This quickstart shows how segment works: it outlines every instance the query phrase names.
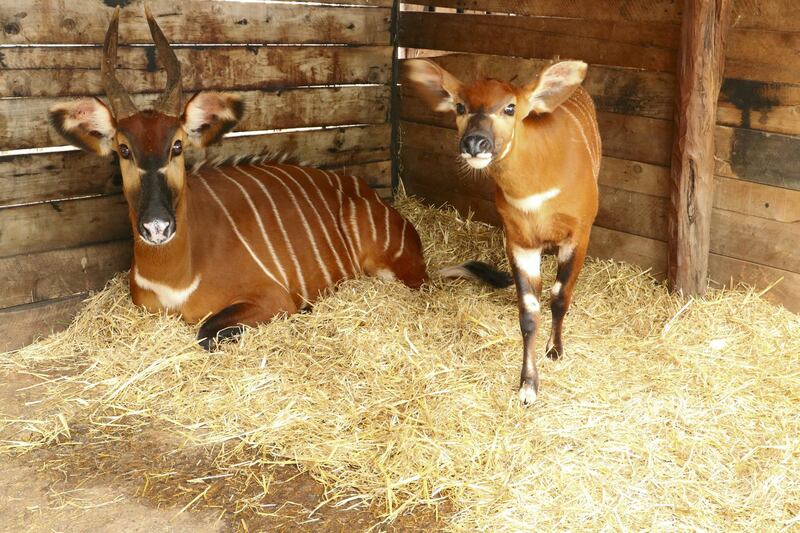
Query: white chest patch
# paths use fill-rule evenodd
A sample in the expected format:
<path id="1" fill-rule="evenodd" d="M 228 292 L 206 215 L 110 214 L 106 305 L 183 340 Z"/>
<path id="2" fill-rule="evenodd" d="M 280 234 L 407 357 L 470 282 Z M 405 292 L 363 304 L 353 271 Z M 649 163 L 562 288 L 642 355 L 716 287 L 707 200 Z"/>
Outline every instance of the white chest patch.
<path id="1" fill-rule="evenodd" d="M 139 274 L 138 270 L 134 270 L 134 280 L 139 287 L 149 290 L 155 293 L 161 305 L 168 309 L 174 309 L 179 307 L 184 304 L 197 288 L 200 282 L 200 275 L 198 274 L 190 285 L 181 289 L 177 289 L 161 283 L 151 281 Z"/>
<path id="2" fill-rule="evenodd" d="M 560 194 L 560 188 L 552 188 L 539 193 L 521 198 L 514 198 L 504 194 L 507 201 L 516 208 L 524 212 L 532 212 L 541 209 L 544 203 L 554 198 Z"/>

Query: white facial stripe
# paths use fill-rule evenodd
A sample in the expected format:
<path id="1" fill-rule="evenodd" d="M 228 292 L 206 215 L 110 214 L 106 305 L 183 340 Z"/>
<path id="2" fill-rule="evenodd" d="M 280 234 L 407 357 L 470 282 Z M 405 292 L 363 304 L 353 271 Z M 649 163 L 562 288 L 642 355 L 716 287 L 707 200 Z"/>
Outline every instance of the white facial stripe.
<path id="1" fill-rule="evenodd" d="M 560 194 L 560 188 L 552 188 L 539 193 L 522 198 L 514 198 L 504 194 L 506 201 L 517 209 L 524 212 L 533 212 L 539 210 L 544 204 L 546 202 L 554 198 Z"/>
<path id="2" fill-rule="evenodd" d="M 295 268 L 295 274 L 299 284 L 302 298 L 308 301 L 308 295 L 306 283 L 297 257 L 277 208 L 277 206 L 267 188 L 258 178 L 247 172 L 241 166 L 237 169 L 243 174 L 249 177 L 261 190 L 266 197 L 272 209 L 273 214 L 284 240 L 285 244 Z M 254 168 L 260 169 L 259 166 Z"/>
<path id="3" fill-rule="evenodd" d="M 276 266 L 280 274 L 284 284 L 288 286 L 288 278 L 284 269 L 275 251 L 272 243 L 266 231 L 260 214 L 247 190 L 236 180 L 218 168 L 218 172 L 228 180 L 236 185 L 244 197 L 251 210 L 256 220 L 263 239 L 271 256 L 273 262 Z"/>
<path id="4" fill-rule="evenodd" d="M 540 277 L 541 257 L 541 248 L 531 249 L 526 249 L 518 247 L 513 247 L 512 252 L 515 264 L 520 270 L 530 278 L 536 278 Z"/>
<path id="5" fill-rule="evenodd" d="M 407 222 L 405 218 L 403 218 L 403 222 L 400 239 L 400 247 L 393 257 L 395 260 L 401 257 L 404 249 L 405 239 L 405 233 Z"/>
<path id="6" fill-rule="evenodd" d="M 526 310 L 531 313 L 536 313 L 540 311 L 540 305 L 536 297 L 532 294 L 525 294 L 523 297 L 523 304 Z"/>
<path id="7" fill-rule="evenodd" d="M 511 136 L 505 147 L 503 151 L 500 155 L 498 159 L 504 159 L 511 149 L 515 136 L 515 129 L 512 129 Z"/>
<path id="8" fill-rule="evenodd" d="M 333 243 L 327 228 L 320 215 L 318 210 L 311 200 L 304 187 L 292 176 L 280 167 L 273 167 L 276 171 L 280 171 L 298 187 L 311 210 L 316 216 L 321 228 L 326 241 L 333 254 L 338 267 L 343 276 L 346 276 L 347 274 L 341 259 Z M 301 167 L 293 167 L 302 171 L 306 176 L 316 190 L 321 202 L 327 207 L 327 205 L 321 192 L 312 179 Z M 333 219 L 333 215 L 328 208 L 330 214 Z"/>
<path id="9" fill-rule="evenodd" d="M 310 245 L 318 266 L 328 286 L 332 285 L 332 279 L 325 263 L 322 259 L 316 239 L 315 235 L 312 231 L 308 221 L 296 197 L 290 187 L 276 174 L 271 170 L 281 170 L 276 167 L 270 166 L 258 166 L 259 169 L 275 178 L 276 182 L 280 183 L 288 195 L 298 214 L 302 225 L 305 230 L 307 239 Z"/>
<path id="10" fill-rule="evenodd" d="M 290 294 L 289 290 L 270 272 L 254 252 L 245 238 L 238 229 L 233 218 L 219 197 L 210 186 L 204 178 L 198 176 L 199 180 L 205 187 L 216 202 L 231 225 L 234 232 L 241 243 L 265 275 Z"/>
<path id="11" fill-rule="evenodd" d="M 161 305 L 168 309 L 175 309 L 184 304 L 197 288 L 200 282 L 201 276 L 198 274 L 189 286 L 181 289 L 177 289 L 164 284 L 152 281 L 140 275 L 138 269 L 134 268 L 134 278 L 136 285 L 144 289 L 149 290 L 155 293 Z"/>

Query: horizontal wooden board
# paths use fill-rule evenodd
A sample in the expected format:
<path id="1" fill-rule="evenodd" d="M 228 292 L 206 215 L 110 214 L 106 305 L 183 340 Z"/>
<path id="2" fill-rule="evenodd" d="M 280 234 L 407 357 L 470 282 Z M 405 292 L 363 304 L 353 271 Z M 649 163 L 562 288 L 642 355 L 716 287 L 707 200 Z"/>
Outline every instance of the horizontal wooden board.
<path id="1" fill-rule="evenodd" d="M 773 83 L 732 78 L 728 78 L 723 81 L 718 104 L 717 119 L 718 124 L 800 136 L 800 85 Z"/>
<path id="2" fill-rule="evenodd" d="M 0 309 L 0 352 L 14 350 L 29 344 L 35 340 L 66 328 L 83 305 L 83 301 L 89 295 L 83 294 L 56 300 L 51 300 L 4 309 Z"/>
<path id="3" fill-rule="evenodd" d="M 85 199 L 46 203 L 27 206 L 4 208 L 0 210 L 0 257 L 28 253 L 33 253 L 68 247 L 74 247 L 92 243 L 124 239 L 130 236 L 131 228 L 127 213 L 127 205 L 121 194 Z"/>
<path id="4" fill-rule="evenodd" d="M 302 85 L 325 85 L 367 83 L 388 83 L 391 78 L 392 47 L 386 46 L 351 47 L 305 46 L 236 46 L 232 47 L 208 47 L 176 48 L 176 54 L 182 64 L 182 81 L 185 91 L 216 90 L 238 90 L 280 88 Z M 101 48 L 73 47 L 31 47 L 3 49 L 0 64 L 0 97 L 104 95 L 100 74 L 102 52 Z M 162 91 L 166 83 L 166 75 L 159 67 L 153 47 L 120 47 L 118 54 L 118 78 L 130 93 Z"/>
<path id="5" fill-rule="evenodd" d="M 518 0 L 413 0 L 407 3 L 441 7 L 501 13 L 513 13 L 530 16 L 564 17 L 606 22 L 656 22 L 680 24 L 682 15 L 682 0 L 606 0 L 602 2 L 591 0 L 566 1 L 562 0 L 540 0 L 525 2 Z M 732 24 L 734 28 L 757 29 L 800 32 L 800 5 L 794 0 L 735 0 L 733 4 Z"/>
<path id="6" fill-rule="evenodd" d="M 122 240 L 73 248 L 12 256 L 0 259 L 0 276 L 4 281 L 4 289 L 0 297 L 0 308 L 64 297 L 100 289 L 115 274 L 130 267 L 132 245 L 130 240 Z"/>
<path id="7" fill-rule="evenodd" d="M 664 280 L 666 276 L 666 246 L 664 242 L 606 228 L 596 224 L 592 228 L 588 252 L 588 256 L 604 259 L 611 259 L 637 265 L 650 271 L 651 275 L 659 280 Z"/>
<path id="8" fill-rule="evenodd" d="M 730 32 L 726 49 L 724 76 L 730 78 L 767 81 L 772 82 L 800 84 L 800 33 L 735 29 Z"/>
<path id="9" fill-rule="evenodd" d="M 573 20 L 557 18 L 516 17 L 483 15 L 447 14 L 419 12 L 405 12 L 400 19 L 399 44 L 404 47 L 506 55 L 521 57 L 548 59 L 557 56 L 567 59 L 578 58 L 590 63 L 646 69 L 665 72 L 675 72 L 679 25 L 654 23 L 576 24 Z"/>
<path id="10" fill-rule="evenodd" d="M 150 0 L 150 7 L 165 35 L 172 43 L 220 43 L 224 44 L 277 43 L 389 44 L 389 21 L 391 10 L 387 8 L 366 9 L 353 7 L 227 2 L 208 0 Z M 111 5 L 126 4 L 121 12 L 120 29 L 120 44 L 151 43 L 151 37 L 143 12 L 144 0 L 134 0 L 130 2 L 100 2 L 96 0 L 30 0 L 23 5 L 17 2 L 0 2 L 0 26 L 3 30 L 3 44 L 102 44 L 113 10 Z"/>
<path id="11" fill-rule="evenodd" d="M 204 150 L 190 148 L 186 151 L 188 164 L 206 158 L 221 158 L 249 154 L 268 154 L 285 155 L 294 161 L 302 161 L 313 166 L 338 167 L 388 159 L 391 129 L 388 124 L 290 132 L 227 138 L 221 143 Z M 0 157 L 0 207 L 25 203 L 118 192 L 121 185 L 118 167 L 111 157 L 105 158 L 77 151 L 42 154 L 31 154 Z"/>
<path id="12" fill-rule="evenodd" d="M 422 4 L 431 6 L 499 13 L 512 13 L 526 16 L 575 18 L 594 21 L 615 22 L 655 22 L 679 24 L 681 17 L 681 2 L 674 0 L 607 0 L 600 2 L 589 0 L 578 1 L 550 0 L 523 1 L 517 0 L 410 0 L 410 4 Z"/>
<path id="13" fill-rule="evenodd" d="M 782 305 L 796 313 L 800 313 L 800 274 L 716 254 L 709 254 L 709 277 L 711 286 L 735 286 L 741 283 L 761 289 L 775 285 L 763 296 L 768 300 Z"/>
<path id="14" fill-rule="evenodd" d="M 385 86 L 348 86 L 350 87 L 295 89 L 280 91 L 246 91 L 240 93 L 245 103 L 245 116 L 237 127 L 238 131 L 355 124 L 375 124 L 387 122 L 390 89 Z M 0 100 L 0 150 L 17 149 L 64 145 L 66 143 L 48 123 L 48 109 L 64 99 L 48 98 Z M 147 108 L 157 98 L 156 94 L 139 95 L 132 97 L 141 110 Z"/>
<path id="15" fill-rule="evenodd" d="M 715 132 L 716 174 L 724 176 L 796 190 L 800 190 L 800 136 L 793 136 L 766 133 L 743 128 L 732 128 L 717 125 Z"/>

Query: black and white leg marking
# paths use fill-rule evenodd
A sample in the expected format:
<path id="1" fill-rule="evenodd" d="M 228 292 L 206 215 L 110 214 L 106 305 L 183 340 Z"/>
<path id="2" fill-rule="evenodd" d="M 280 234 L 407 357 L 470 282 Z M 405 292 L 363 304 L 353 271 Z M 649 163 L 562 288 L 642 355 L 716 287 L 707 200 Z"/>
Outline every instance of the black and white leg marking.
<path id="1" fill-rule="evenodd" d="M 523 361 L 520 380 L 519 397 L 521 402 L 525 405 L 530 405 L 535 402 L 539 388 L 539 378 L 536 364 L 535 341 L 536 333 L 539 327 L 540 317 L 541 269 L 541 248 L 528 249 L 512 246 L 510 254 L 514 277 L 517 289 L 520 325 L 523 341 Z"/>
<path id="2" fill-rule="evenodd" d="M 546 354 L 550 359 L 557 359 L 563 354 L 562 333 L 563 320 L 568 310 L 571 294 L 577 274 L 576 263 L 575 247 L 570 243 L 559 245 L 558 260 L 558 266 L 556 280 L 551 289 L 551 300 L 550 304 L 552 315 L 552 331 L 547 343 Z"/>

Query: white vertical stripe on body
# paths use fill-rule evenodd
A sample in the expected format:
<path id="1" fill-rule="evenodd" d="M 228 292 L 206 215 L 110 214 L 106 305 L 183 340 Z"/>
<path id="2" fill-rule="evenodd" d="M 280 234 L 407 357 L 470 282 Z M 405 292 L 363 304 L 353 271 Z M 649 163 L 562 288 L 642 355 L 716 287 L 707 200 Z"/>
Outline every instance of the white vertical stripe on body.
<path id="1" fill-rule="evenodd" d="M 290 239 L 284 225 L 276 204 L 266 187 L 260 180 L 251 174 L 245 171 L 242 166 L 237 169 L 243 174 L 249 177 L 260 188 L 267 199 L 271 207 L 288 252 L 295 268 L 295 274 L 300 285 L 301 295 L 304 300 L 308 300 L 308 290 L 302 270 Z"/>
<path id="2" fill-rule="evenodd" d="M 351 260 L 356 267 L 358 272 L 362 272 L 360 261 L 358 256 L 356 253 L 354 243 L 348 232 L 348 225 L 345 213 L 345 205 L 343 199 L 343 194 L 340 188 L 337 192 L 339 203 L 339 222 L 341 226 L 343 235 L 347 243 L 347 247 L 348 253 L 351 258 Z"/>
<path id="3" fill-rule="evenodd" d="M 236 185 L 244 196 L 246 201 L 250 207 L 259 227 L 262 237 L 264 240 L 273 261 L 280 273 L 284 284 L 288 286 L 288 278 L 284 269 L 276 253 L 272 243 L 266 231 L 261 217 L 251 197 L 244 187 L 236 180 L 224 172 L 221 168 L 215 169 L 228 180 Z"/>
<path id="4" fill-rule="evenodd" d="M 400 247 L 393 257 L 395 260 L 401 257 L 404 249 L 405 239 L 405 233 L 407 222 L 405 218 L 403 218 L 403 222 L 400 239 Z"/>
<path id="5" fill-rule="evenodd" d="M 330 186 L 336 191 L 341 210 L 341 203 L 342 193 L 340 189 L 336 189 L 328 173 L 320 169 L 298 167 L 307 177 L 317 191 L 320 198 L 329 214 L 340 237 L 344 240 L 344 232 L 341 226 L 341 215 L 338 219 L 334 214 L 328 203 L 324 198 L 322 193 L 312 176 L 308 172 L 308 170 L 316 170 L 325 176 Z M 344 244 L 348 260 L 353 269 L 353 273 L 359 272 L 360 270 L 353 258 L 351 251 L 346 242 Z"/>
<path id="6" fill-rule="evenodd" d="M 557 108 L 564 111 L 573 120 L 577 127 L 583 141 L 586 149 L 589 156 L 592 167 L 594 173 L 595 164 L 593 154 L 587 137 L 581 125 L 580 120 L 565 106 L 566 102 Z"/>
<path id="7" fill-rule="evenodd" d="M 386 240 L 384 244 L 384 253 L 388 252 L 390 245 L 391 238 L 390 233 L 390 211 L 388 206 L 382 201 L 381 203 L 385 210 L 385 230 Z"/>
<path id="8" fill-rule="evenodd" d="M 305 230 L 315 258 L 318 266 L 328 286 L 332 285 L 332 279 L 327 267 L 322 259 L 315 236 L 311 229 L 307 219 L 294 194 L 289 186 L 277 175 L 270 170 L 271 167 L 256 165 L 255 168 L 273 177 L 279 183 L 283 186 L 299 215 L 302 224 Z"/>
<path id="9" fill-rule="evenodd" d="M 261 269 L 265 275 L 275 282 L 278 286 L 282 287 L 285 291 L 291 295 L 287 287 L 280 282 L 266 267 L 256 255 L 245 238 L 241 233 L 232 217 L 222 201 L 203 177 L 198 176 L 198 178 L 218 205 L 231 225 L 234 232 L 241 243 L 256 263 Z"/>
<path id="10" fill-rule="evenodd" d="M 373 244 L 377 243 L 377 235 L 375 222 L 372 214 L 372 210 L 368 199 L 361 195 L 359 186 L 360 184 L 359 179 L 355 176 L 351 176 L 352 180 L 353 180 L 354 190 L 357 196 L 364 201 L 365 206 L 370 227 Z"/>
<path id="11" fill-rule="evenodd" d="M 350 217 L 350 221 L 352 229 L 354 233 L 354 239 L 356 243 L 357 249 L 357 253 L 360 258 L 361 254 L 361 242 L 359 230 L 356 213 L 356 204 L 351 197 L 349 200 L 349 205 L 351 209 Z"/>
<path id="12" fill-rule="evenodd" d="M 337 265 L 343 277 L 348 275 L 340 256 L 334 245 L 327 228 L 318 210 L 314 204 L 303 186 L 288 172 L 282 168 L 275 166 L 273 169 L 280 172 L 299 188 L 303 197 L 307 203 L 311 210 L 315 214 L 323 233 L 325 239 L 333 254 Z M 321 192 L 310 176 L 300 167 L 294 166 L 303 172 L 316 190 L 321 202 L 328 207 Z"/>

